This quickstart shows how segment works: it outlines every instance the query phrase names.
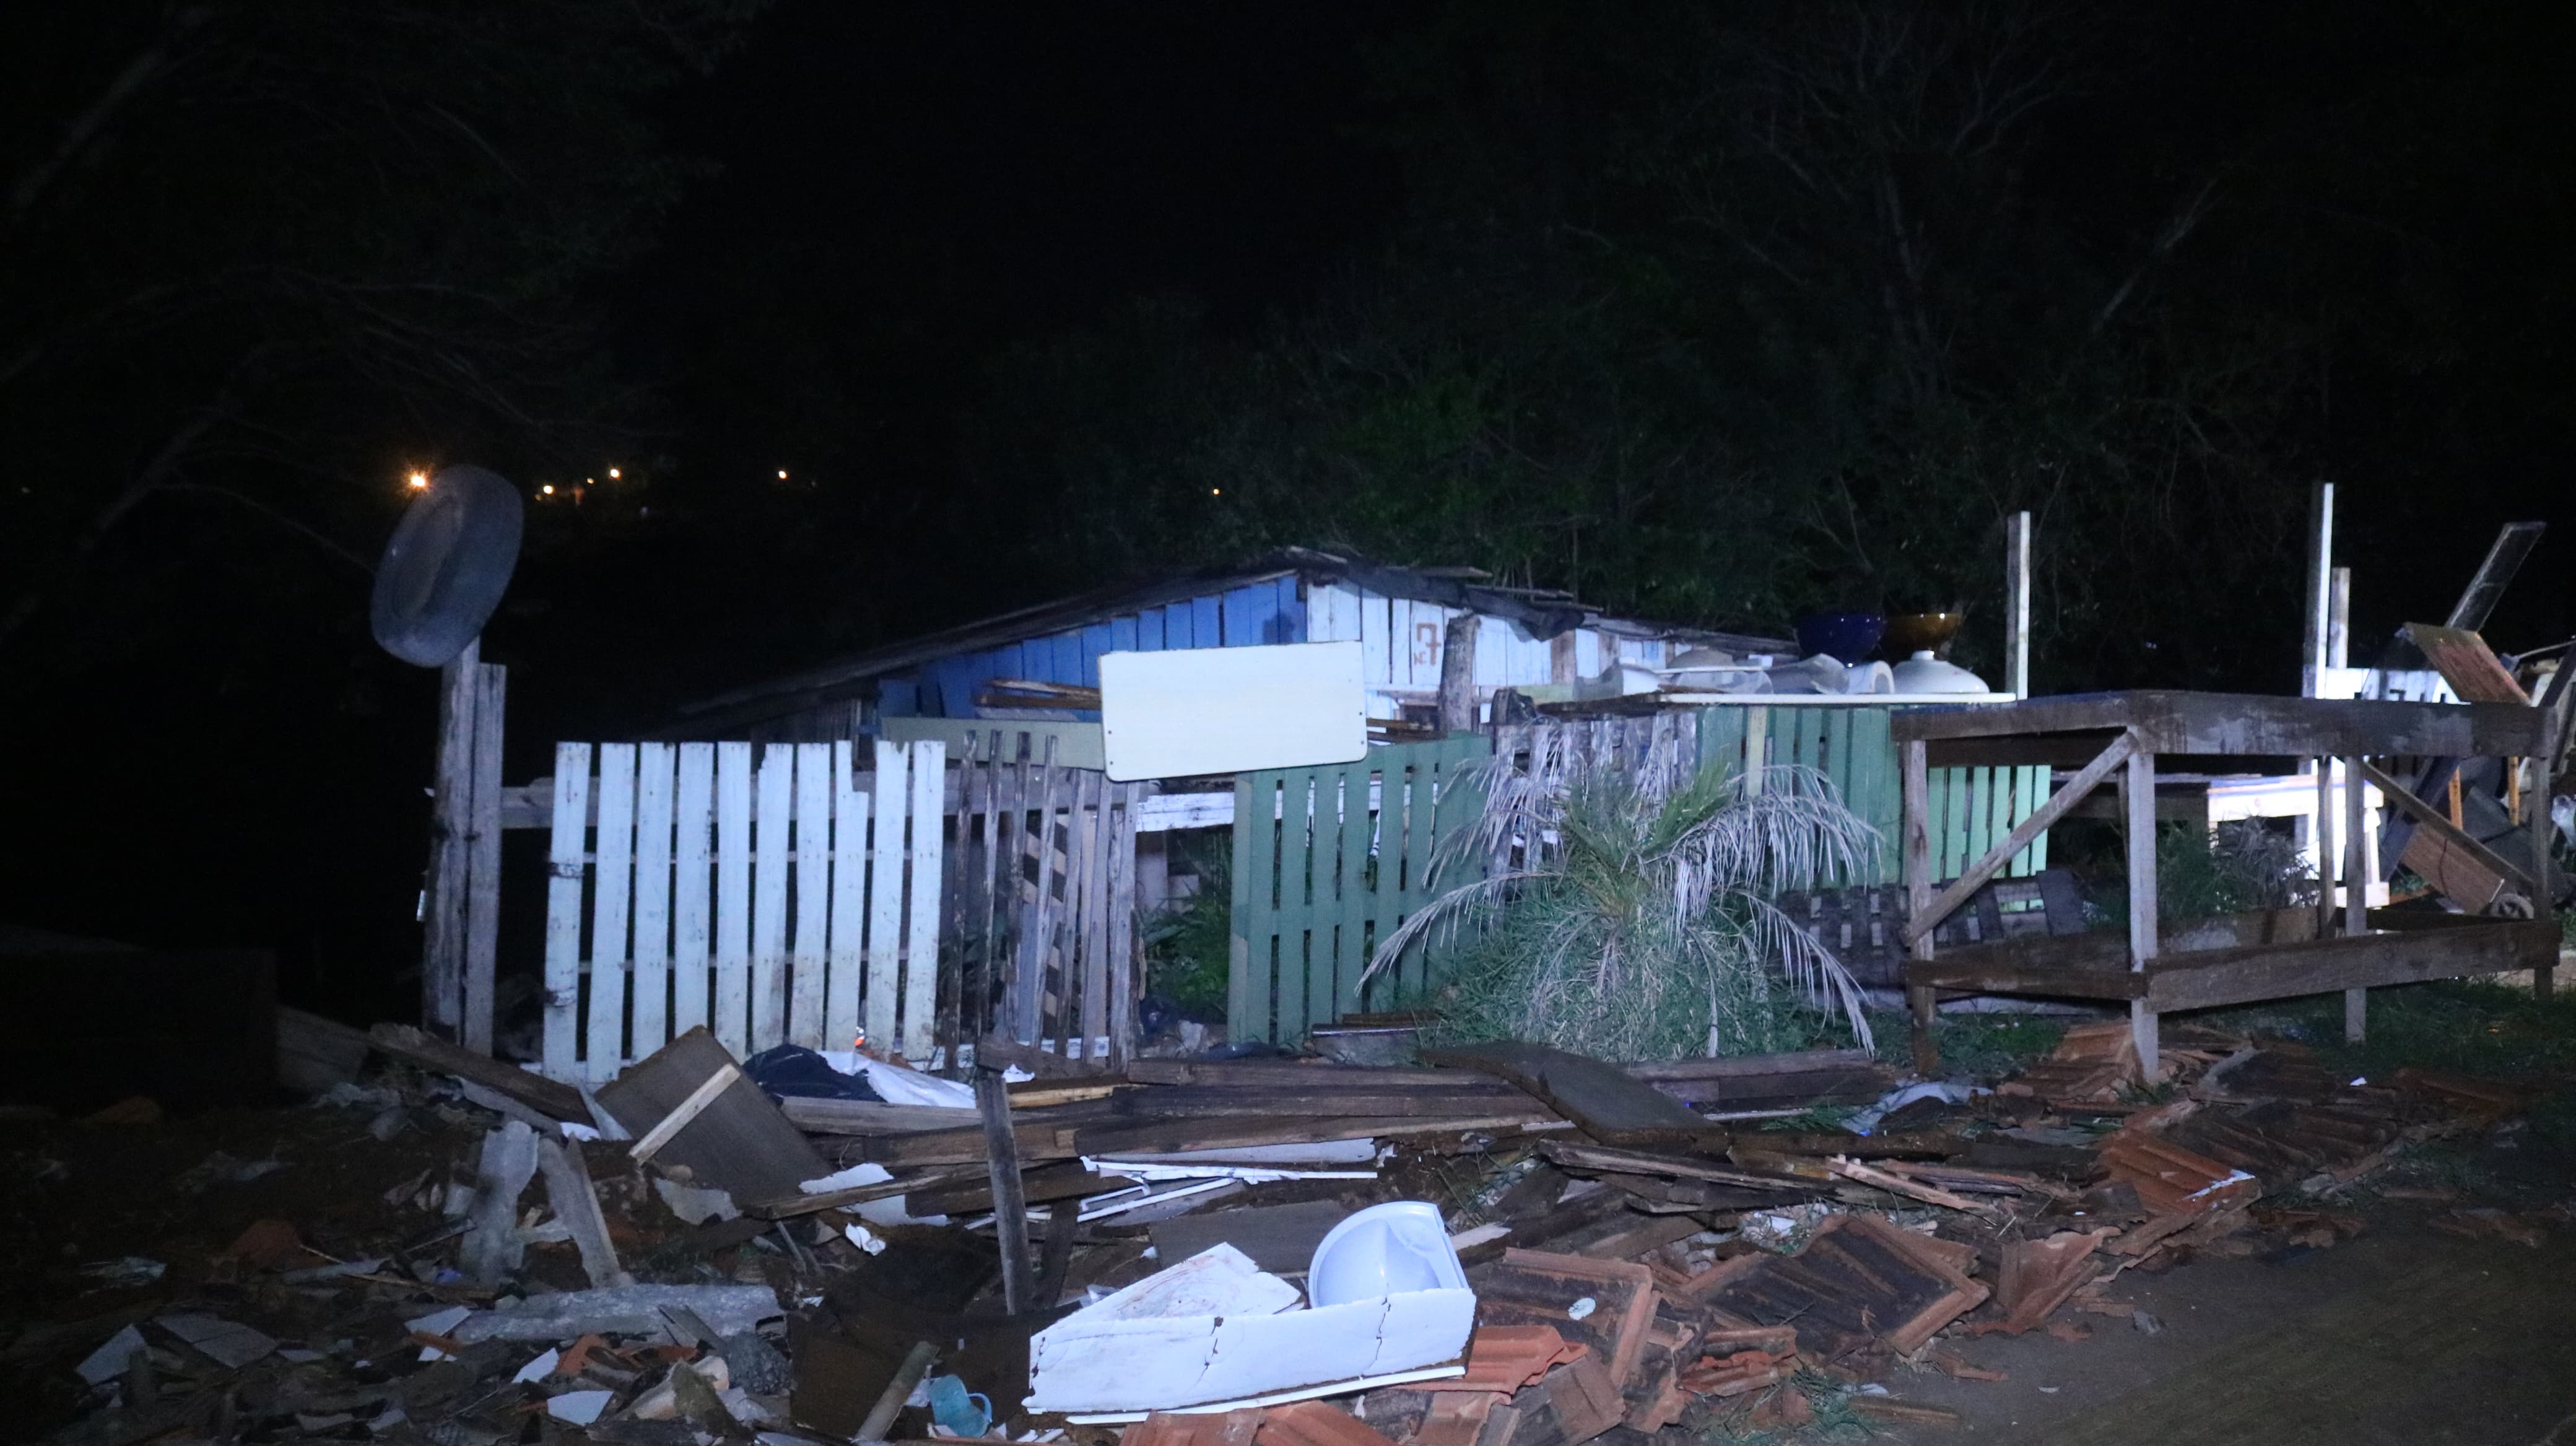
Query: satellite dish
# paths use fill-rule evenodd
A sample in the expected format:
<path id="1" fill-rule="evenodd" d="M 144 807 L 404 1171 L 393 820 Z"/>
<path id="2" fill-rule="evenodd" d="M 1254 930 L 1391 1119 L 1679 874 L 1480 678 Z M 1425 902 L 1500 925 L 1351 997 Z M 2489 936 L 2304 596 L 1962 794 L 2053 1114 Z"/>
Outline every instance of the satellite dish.
<path id="1" fill-rule="evenodd" d="M 480 467 L 456 466 L 441 470 L 409 505 L 387 545 L 377 568 L 371 606 L 371 628 L 378 643 L 397 658 L 422 667 L 442 667 L 476 638 L 504 594 L 514 568 L 523 530 L 523 503 L 516 489 L 498 474 Z"/>

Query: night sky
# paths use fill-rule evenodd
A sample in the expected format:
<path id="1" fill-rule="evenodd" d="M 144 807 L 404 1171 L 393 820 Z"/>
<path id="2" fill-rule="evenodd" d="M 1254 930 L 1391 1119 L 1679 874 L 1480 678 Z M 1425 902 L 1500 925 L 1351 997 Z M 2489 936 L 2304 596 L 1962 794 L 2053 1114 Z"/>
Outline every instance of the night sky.
<path id="1" fill-rule="evenodd" d="M 25 484 L 0 512 L 0 590 L 43 587 L 44 604 L 0 643 L 0 922 L 167 945 L 277 948 L 288 997 L 361 1019 L 405 1008 L 431 760 L 433 677 L 373 652 L 359 567 L 391 529 L 411 465 L 472 459 L 565 491 L 532 511 L 527 557 L 485 647 L 512 670 L 511 781 L 544 771 L 554 739 L 631 736 L 691 698 L 857 648 L 1273 536 L 1285 517 L 1143 521 L 1151 495 L 1084 491 L 1105 469 L 1028 443 L 1145 434 L 1133 457 L 1187 450 L 1157 407 L 1030 394 L 1028 356 L 1115 328 L 1141 305 L 1185 311 L 1198 356 L 1293 358 L 1301 317 L 1369 315 L 1359 297 L 1438 294 L 1514 233 L 1613 237 L 1676 277 L 1692 232 L 1640 214 L 1652 167 L 1620 161 L 1638 36 L 1690 6 L 777 4 L 654 90 L 597 113 L 548 111 L 601 81 L 561 58 L 619 32 L 621 5 L 522 6 L 476 70 L 410 33 L 372 39 L 328 5 L 230 11 L 174 40 L 175 63 L 51 180 L 81 115 L 178 12 L 140 4 L 0 22 L 12 208 L 0 231 L 0 341 L 0 406 Z M 2576 139 L 2563 114 L 2563 7 L 2360 3 L 2118 5 L 2080 23 L 2091 70 L 2041 113 L 2007 184 L 2054 219 L 2047 264 L 2116 277 L 2204 176 L 2219 199 L 2146 286 L 2164 329 L 2259 312 L 2299 365 L 2230 416 L 2278 489 L 2334 479 L 2348 492 L 2339 554 L 2357 569 L 2357 648 L 2443 610 L 2503 520 L 2545 516 L 2554 526 L 2488 633 L 2509 650 L 2570 632 L 2569 250 Z M 351 266 L 487 265 L 480 252 L 560 233 L 551 289 L 494 292 L 547 324 L 474 352 L 489 316 L 443 313 L 374 354 L 347 296 L 254 292 L 348 255 Z M 2060 665 L 2060 682 L 2294 688 L 2295 612 L 2251 592 L 2196 600 L 2150 655 L 2103 623 Z M 84 522 L 192 407 L 252 397 L 185 476 L 205 490 L 156 496 L 58 574 Z M 356 69 L 408 55 L 349 91 L 404 118 L 397 134 L 319 99 L 234 125 L 303 85 L 271 80 L 263 56 Z M 1733 345 L 1724 285 L 1673 281 L 1677 335 L 1702 357 Z M 509 180 L 401 185 L 402 167 L 469 132 Z M 227 299 L 130 321 L 196 253 L 226 258 L 186 283 Z M 1138 546 L 1121 552 L 1058 519 L 1086 506 L 1136 512 Z M 1457 347 L 1472 368 L 1520 319 L 1504 300 Z M 1617 596 L 1620 572 L 1568 576 L 1540 553 L 1528 579 Z M 527 375 L 515 415 L 476 409 L 460 372 L 502 388 Z M 2135 587 L 2212 591 L 2184 551 Z M 1840 581 L 1821 568 L 1764 595 L 1822 601 Z M 1685 620 L 1780 629 L 1779 614 Z M 65 321 L 91 295 L 130 308 Z M 390 176 L 369 206 L 334 198 Z M 563 498 L 614 464 L 626 477 Z"/>

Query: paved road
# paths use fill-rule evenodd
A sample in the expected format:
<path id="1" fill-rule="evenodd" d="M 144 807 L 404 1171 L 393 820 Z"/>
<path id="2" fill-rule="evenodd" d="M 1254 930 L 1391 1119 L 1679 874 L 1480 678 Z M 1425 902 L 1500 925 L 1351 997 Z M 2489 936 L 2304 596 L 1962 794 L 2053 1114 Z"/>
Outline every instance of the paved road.
<path id="1" fill-rule="evenodd" d="M 1965 1341 L 1961 1356 L 2011 1375 L 2005 1383 L 1974 1383 L 1927 1375 L 1888 1382 L 1901 1397 L 1952 1406 L 1968 1417 L 1960 1430 L 1913 1430 L 1896 1439 L 1922 1443 L 1976 1441 L 2010 1446 L 2268 1446 L 2576 1446 L 2576 1239 L 2561 1233 L 2541 1249 L 2489 1241 L 2464 1241 L 2407 1226 L 2392 1226 L 2338 1247 L 2281 1262 L 2201 1261 L 2155 1277 L 2124 1274 L 2113 1294 L 2139 1302 L 2168 1327 L 2152 1338 L 2108 1317 L 2083 1316 L 2096 1335 L 2073 1345 L 2038 1335 Z"/>

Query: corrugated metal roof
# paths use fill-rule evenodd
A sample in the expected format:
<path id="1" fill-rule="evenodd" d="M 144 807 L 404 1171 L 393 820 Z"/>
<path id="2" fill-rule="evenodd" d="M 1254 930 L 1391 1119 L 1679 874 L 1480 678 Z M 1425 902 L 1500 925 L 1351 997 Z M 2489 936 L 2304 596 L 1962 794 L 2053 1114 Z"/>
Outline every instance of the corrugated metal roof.
<path id="1" fill-rule="evenodd" d="M 948 658 L 1089 625 L 1171 603 L 1208 597 L 1291 575 L 1311 584 L 1345 580 L 1374 593 L 1468 610 L 1517 622 L 1536 637 L 1550 637 L 1576 627 L 1591 627 L 1623 636 L 1664 639 L 1743 652 L 1785 652 L 1793 646 L 1785 640 L 1606 617 L 1562 591 L 1493 585 L 1475 568 L 1410 568 L 1312 549 L 1292 548 L 1275 552 L 1239 568 L 1198 573 L 1147 584 L 1108 587 L 994 616 L 834 660 L 817 667 L 753 684 L 683 706 L 679 713 L 692 729 L 716 725 L 733 717 L 762 718 L 857 696 L 876 680 Z"/>

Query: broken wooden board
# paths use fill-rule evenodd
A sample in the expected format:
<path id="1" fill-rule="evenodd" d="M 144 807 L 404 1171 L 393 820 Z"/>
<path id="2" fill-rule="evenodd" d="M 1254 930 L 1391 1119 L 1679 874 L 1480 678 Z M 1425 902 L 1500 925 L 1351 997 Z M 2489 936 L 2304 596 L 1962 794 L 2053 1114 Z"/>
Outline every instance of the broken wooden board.
<path id="1" fill-rule="evenodd" d="M 2528 705 L 2531 699 L 2478 631 L 2408 622 L 2401 631 L 2420 650 L 2464 703 L 2498 703 Z"/>
<path id="2" fill-rule="evenodd" d="M 1615 1146 L 1674 1146 L 1713 1152 L 1725 1149 L 1727 1133 L 1668 1095 L 1609 1064 L 1542 1045 L 1518 1041 L 1500 1041 L 1424 1052 L 1433 1062 L 1497 1075 L 1542 1101 L 1597 1142 Z"/>
<path id="3" fill-rule="evenodd" d="M 803 1181 L 828 1175 L 832 1168 L 749 1078 L 737 1078 L 662 1147 L 656 1158 L 663 1168 L 685 1167 L 693 1184 L 727 1190 L 739 1200 L 778 1200 L 801 1194 Z M 595 1090 L 602 1107 L 640 1138 L 726 1067 L 739 1067 L 727 1049 L 702 1026 L 686 1032 Z"/>
<path id="4" fill-rule="evenodd" d="M 1830 1190 L 1830 1175 L 1806 1176 L 1748 1168 L 1736 1168 L 1700 1158 L 1586 1145 L 1577 1142 L 1549 1140 L 1539 1146 L 1542 1156 L 1568 1170 L 1672 1177 L 1731 1187 L 1749 1193 L 1735 1203 L 1754 1205 L 1779 1203 L 1783 1198 L 1807 1198 Z"/>
<path id="5" fill-rule="evenodd" d="M 589 1124 L 589 1112 L 578 1089 L 454 1044 L 407 1025 L 380 1023 L 369 1032 L 369 1042 L 381 1052 L 434 1071 L 450 1074 L 497 1091 L 555 1119 Z"/>
<path id="6" fill-rule="evenodd" d="M 1183 1262 L 1218 1243 L 1227 1243 L 1251 1258 L 1258 1269 L 1279 1275 L 1304 1274 L 1325 1234 L 1352 1212 L 1329 1199 L 1180 1216 L 1152 1223 L 1150 1233 L 1159 1261 Z"/>

